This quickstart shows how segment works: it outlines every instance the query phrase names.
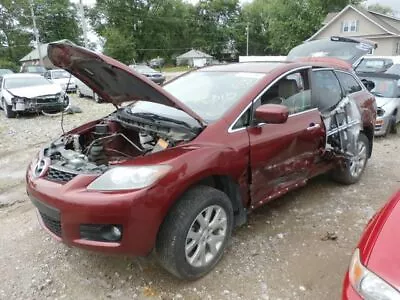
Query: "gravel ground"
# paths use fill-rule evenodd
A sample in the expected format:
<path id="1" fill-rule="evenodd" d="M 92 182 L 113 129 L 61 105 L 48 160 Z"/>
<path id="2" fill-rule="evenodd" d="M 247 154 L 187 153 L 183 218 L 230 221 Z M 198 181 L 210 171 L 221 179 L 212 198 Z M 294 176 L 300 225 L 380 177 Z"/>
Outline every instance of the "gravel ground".
<path id="1" fill-rule="evenodd" d="M 6 119 L 0 111 L 0 228 L 0 299 L 208 299 L 336 299 L 340 297 L 342 280 L 352 252 L 366 222 L 400 185 L 400 148 L 400 135 L 375 140 L 374 154 L 360 183 L 352 186 L 342 186 L 334 183 L 324 176 L 312 180 L 307 186 L 271 203 L 252 214 L 247 225 L 236 230 L 227 253 L 214 271 L 204 278 L 194 282 L 182 282 L 173 278 L 158 266 L 153 257 L 139 258 L 108 256 L 68 247 L 51 239 L 39 226 L 34 209 L 24 191 L 24 171 L 31 158 L 41 145 L 61 134 L 60 117 L 32 116 L 23 116 L 17 119 Z M 91 99 L 74 99 L 73 103 L 81 107 L 84 113 L 65 116 L 64 125 L 66 131 L 84 122 L 102 117 L 113 110 L 112 104 L 95 104 Z M 334 238 L 326 240 L 327 235 Z"/>

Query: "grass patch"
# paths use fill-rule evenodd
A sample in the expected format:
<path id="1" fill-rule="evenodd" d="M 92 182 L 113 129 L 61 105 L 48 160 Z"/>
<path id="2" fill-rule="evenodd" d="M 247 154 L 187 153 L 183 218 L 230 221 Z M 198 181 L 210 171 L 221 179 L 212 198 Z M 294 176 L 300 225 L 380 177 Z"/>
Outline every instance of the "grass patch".
<path id="1" fill-rule="evenodd" d="M 186 66 L 173 66 L 171 67 L 166 67 L 162 68 L 162 72 L 167 72 L 165 73 L 172 72 L 184 72 L 192 70 L 193 68 Z"/>

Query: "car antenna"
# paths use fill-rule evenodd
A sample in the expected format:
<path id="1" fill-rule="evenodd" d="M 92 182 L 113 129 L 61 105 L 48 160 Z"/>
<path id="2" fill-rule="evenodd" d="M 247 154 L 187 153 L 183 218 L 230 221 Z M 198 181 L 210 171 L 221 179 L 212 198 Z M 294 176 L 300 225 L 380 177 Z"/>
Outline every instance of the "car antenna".
<path id="1" fill-rule="evenodd" d="M 64 124 L 63 126 L 64 118 L 64 113 L 65 109 L 64 108 L 65 98 L 64 96 L 63 102 L 62 104 L 63 108 L 61 112 L 61 127 L 63 135 L 65 135 Z M 68 97 L 67 93 L 70 82 L 72 76 L 71 73 L 70 73 L 67 85 L 66 84 L 66 88 L 65 93 L 67 97 Z"/>

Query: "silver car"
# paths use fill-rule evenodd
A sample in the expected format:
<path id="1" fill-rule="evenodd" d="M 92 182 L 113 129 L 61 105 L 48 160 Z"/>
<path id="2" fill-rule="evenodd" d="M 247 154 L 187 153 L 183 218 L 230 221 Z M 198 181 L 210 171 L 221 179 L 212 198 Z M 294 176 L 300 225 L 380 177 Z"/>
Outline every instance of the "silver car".
<path id="1" fill-rule="evenodd" d="M 76 92 L 79 98 L 87 97 L 91 97 L 92 98 L 98 103 L 102 102 L 102 99 L 90 88 L 84 83 L 78 79 L 76 79 L 76 85 L 77 87 Z"/>
<path id="2" fill-rule="evenodd" d="M 361 79 L 365 79 L 374 82 L 375 86 L 371 91 L 375 96 L 377 104 L 377 115 L 375 127 L 375 136 L 385 136 L 389 133 L 397 133 L 397 125 L 400 121 L 400 77 L 399 75 L 383 73 L 365 73 L 363 74 L 358 74 Z"/>

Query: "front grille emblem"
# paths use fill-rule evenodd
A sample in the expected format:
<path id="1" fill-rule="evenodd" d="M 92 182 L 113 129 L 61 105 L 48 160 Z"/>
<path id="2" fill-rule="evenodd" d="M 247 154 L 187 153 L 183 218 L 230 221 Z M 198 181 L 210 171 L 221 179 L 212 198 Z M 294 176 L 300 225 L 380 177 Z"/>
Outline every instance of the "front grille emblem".
<path id="1" fill-rule="evenodd" d="M 48 159 L 42 158 L 44 159 L 40 159 L 36 165 L 34 170 L 34 174 L 36 177 L 40 177 L 44 175 L 48 168 L 50 164 L 50 161 Z"/>

